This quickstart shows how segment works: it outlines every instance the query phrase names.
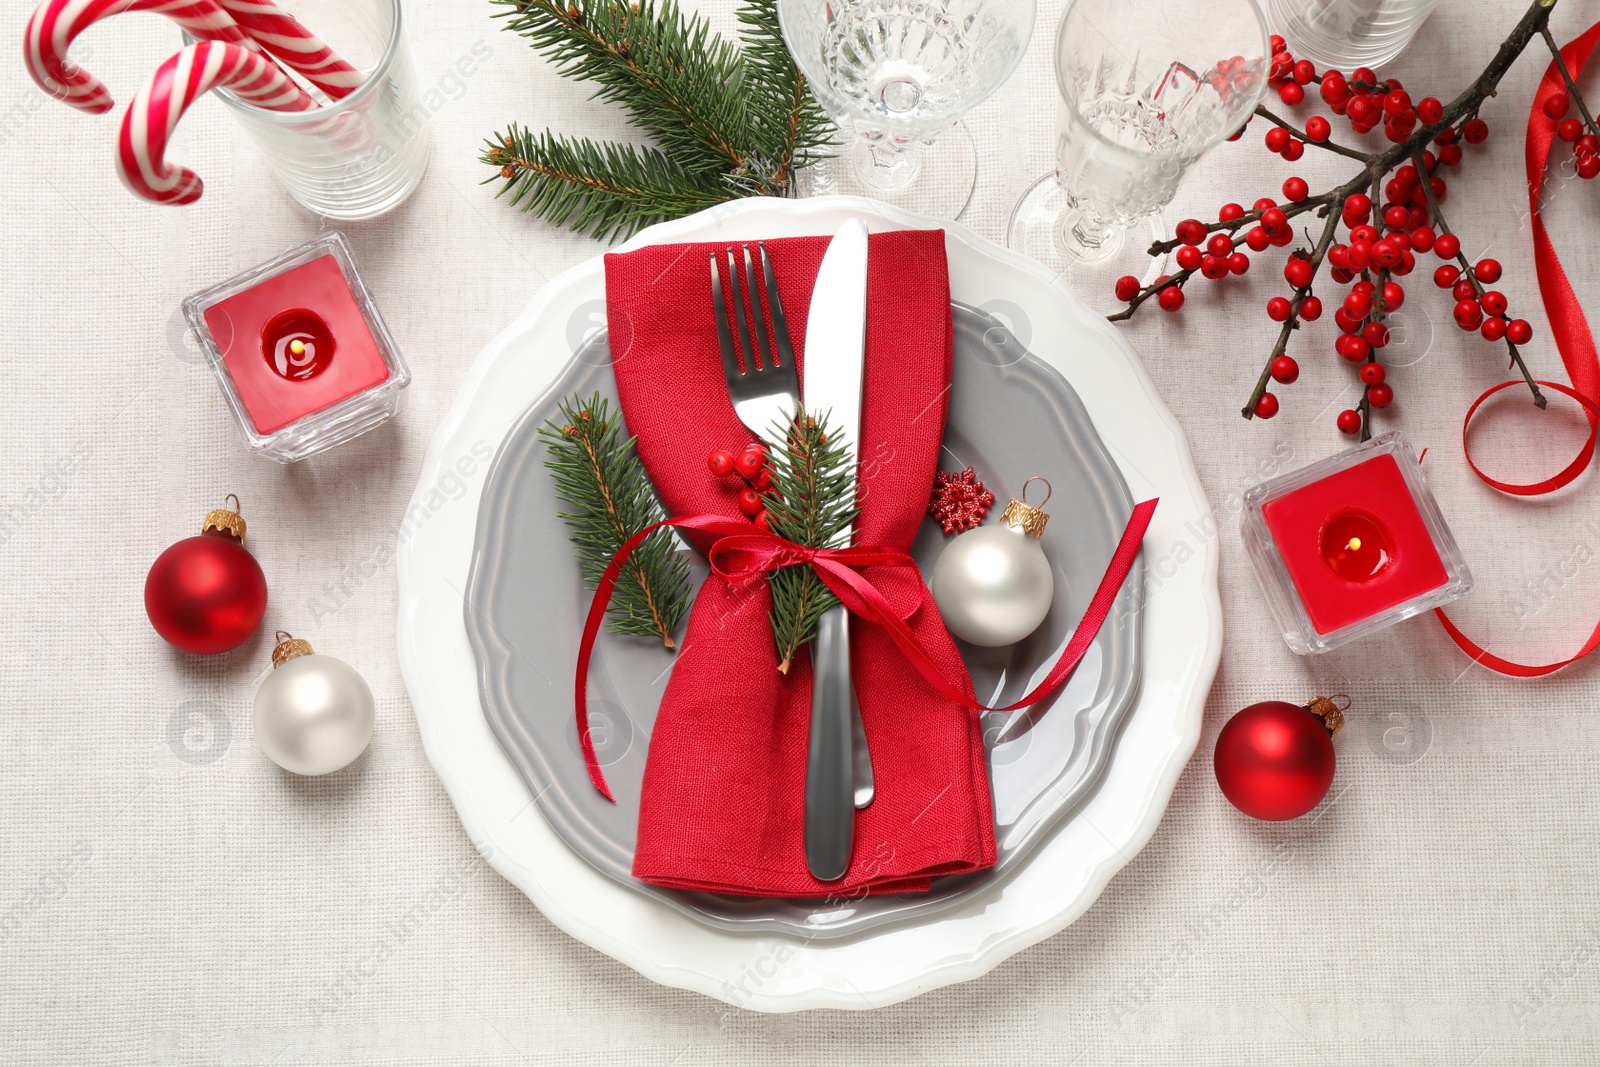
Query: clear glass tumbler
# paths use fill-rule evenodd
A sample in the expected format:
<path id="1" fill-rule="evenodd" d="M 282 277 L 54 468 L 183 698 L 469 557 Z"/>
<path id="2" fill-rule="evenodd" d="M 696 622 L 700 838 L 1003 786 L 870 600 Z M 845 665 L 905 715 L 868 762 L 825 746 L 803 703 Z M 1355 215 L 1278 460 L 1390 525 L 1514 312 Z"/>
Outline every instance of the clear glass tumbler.
<path id="1" fill-rule="evenodd" d="M 294 199 L 318 215 L 337 220 L 359 220 L 378 216 L 401 204 L 419 185 L 429 159 L 428 111 L 419 101 L 417 79 L 404 40 L 400 0 L 327 0 L 295 4 L 291 12 L 340 56 L 366 74 L 361 86 L 335 102 L 302 83 L 323 105 L 316 109 L 297 112 L 268 111 L 246 102 L 226 90 L 217 91 Z"/>
<path id="2" fill-rule="evenodd" d="M 1407 46 L 1438 0 L 1265 0 L 1271 24 L 1284 38 L 1297 58 L 1313 59 L 1319 70 L 1331 67 L 1347 71 L 1360 66 L 1377 67 L 1394 59 Z"/>
<path id="3" fill-rule="evenodd" d="M 1264 94 L 1270 49 L 1265 22 L 1254 0 L 1074 0 L 1064 16 L 1056 40 L 1055 68 L 1059 95 L 1055 171 L 1034 184 L 1015 208 L 1007 231 L 1010 246 L 1061 272 L 1072 266 L 1136 274 L 1154 266 L 1141 253 L 1139 270 L 1118 262 L 1127 226 L 1152 218 L 1171 200 L 1186 169 L 1199 156 L 1243 126 Z"/>
<path id="4" fill-rule="evenodd" d="M 956 126 L 960 116 L 995 92 L 1018 66 L 1033 31 L 1035 0 L 778 0 L 777 7 L 784 38 L 823 109 L 837 122 L 843 134 L 838 158 L 809 167 L 798 176 L 805 194 L 848 193 L 868 196 L 934 217 L 954 218 L 965 208 L 976 182 L 976 152 L 969 134 Z"/>

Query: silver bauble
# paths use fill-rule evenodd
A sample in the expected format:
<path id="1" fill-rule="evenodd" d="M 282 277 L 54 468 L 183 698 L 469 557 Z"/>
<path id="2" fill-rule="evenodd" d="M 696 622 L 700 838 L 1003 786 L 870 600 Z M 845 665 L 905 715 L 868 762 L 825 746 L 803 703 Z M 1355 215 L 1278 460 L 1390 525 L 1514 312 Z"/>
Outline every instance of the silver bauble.
<path id="1" fill-rule="evenodd" d="M 1041 510 L 1013 497 L 999 525 L 982 527 L 960 534 L 946 546 L 935 563 L 930 582 L 932 594 L 948 629 L 956 636 L 972 644 L 993 648 L 1013 644 L 1031 634 L 1047 616 L 1053 599 L 1053 570 L 1038 541 L 1048 516 Z"/>
<path id="2" fill-rule="evenodd" d="M 253 710 L 254 731 L 263 750 L 276 764 L 293 773 L 310 776 L 329 774 L 348 765 L 366 749 L 374 731 L 375 707 L 371 689 L 356 670 L 337 658 L 313 654 L 307 642 L 286 637 L 273 652 L 274 669 L 258 691 Z"/>

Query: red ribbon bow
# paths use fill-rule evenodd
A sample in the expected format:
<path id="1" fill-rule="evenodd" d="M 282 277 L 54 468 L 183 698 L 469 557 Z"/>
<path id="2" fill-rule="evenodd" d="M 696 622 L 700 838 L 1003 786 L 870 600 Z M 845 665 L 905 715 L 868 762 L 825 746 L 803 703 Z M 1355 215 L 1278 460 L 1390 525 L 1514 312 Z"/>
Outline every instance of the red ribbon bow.
<path id="1" fill-rule="evenodd" d="M 646 528 L 629 539 L 610 561 L 598 585 L 584 627 L 576 668 L 575 705 L 577 731 L 592 784 L 607 799 L 614 800 L 594 751 L 588 723 L 586 696 L 588 670 L 593 650 L 612 593 L 628 556 L 651 534 L 665 526 L 696 531 L 717 538 L 708 553 L 714 576 L 729 582 L 743 582 L 785 565 L 808 565 L 851 613 L 885 629 L 918 673 L 943 696 L 974 711 L 1011 711 L 1031 705 L 1060 686 L 1072 673 L 1098 633 L 1133 564 L 1158 501 L 1153 498 L 1136 505 L 1087 611 L 1051 672 L 1032 692 L 1005 708 L 992 708 L 975 701 L 947 680 L 884 592 L 858 569 L 873 566 L 909 569 L 926 596 L 915 561 L 906 552 L 882 546 L 856 545 L 840 548 L 811 548 L 754 527 L 748 522 L 711 514 L 671 518 Z"/>

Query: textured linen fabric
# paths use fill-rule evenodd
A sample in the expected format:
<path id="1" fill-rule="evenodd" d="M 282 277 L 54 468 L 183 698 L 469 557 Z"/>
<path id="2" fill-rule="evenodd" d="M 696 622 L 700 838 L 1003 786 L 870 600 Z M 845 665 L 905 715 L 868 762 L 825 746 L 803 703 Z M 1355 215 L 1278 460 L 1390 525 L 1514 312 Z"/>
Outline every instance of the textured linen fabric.
<path id="1" fill-rule="evenodd" d="M 921 1064 L 1487 1067 L 1592 1063 L 1600 1032 L 1599 661 L 1529 684 L 1474 668 L 1426 617 L 1316 660 L 1289 654 L 1267 616 L 1236 532 L 1241 491 L 1344 447 L 1331 419 L 1356 396 L 1328 314 L 1291 341 L 1303 372 L 1273 421 L 1245 423 L 1237 415 L 1276 331 L 1262 310 L 1283 285 L 1281 253 L 1257 255 L 1247 276 L 1192 289 L 1180 314 L 1146 310 L 1121 328 L 1187 435 L 1216 520 L 1193 529 L 1184 558 L 1149 560 L 1151 575 L 1201 565 L 1187 555 L 1219 543 L 1226 644 L 1198 746 L 1156 831 L 1077 922 L 977 979 L 877 1011 L 765 1016 L 654 984 L 566 936 L 480 861 L 424 755 L 396 663 L 393 550 L 426 444 L 477 352 L 556 274 L 601 252 L 599 244 L 521 215 L 481 187 L 480 140 L 513 119 L 591 137 L 627 136 L 621 114 L 558 76 L 474 0 L 407 0 L 410 49 L 423 87 L 437 90 L 431 170 L 414 198 L 385 219 L 343 227 L 415 376 L 400 417 L 359 441 L 287 469 L 246 454 L 176 312 L 180 299 L 314 236 L 323 224 L 292 204 L 217 100 L 200 100 L 178 131 L 170 154 L 205 177 L 205 197 L 186 210 L 141 204 L 119 187 L 112 165 L 116 118 L 82 116 L 42 97 L 9 49 L 0 69 L 0 702 L 0 1063 L 10 1065 L 601 1065 L 615 1067 Z M 1574 650 L 1600 607 L 1600 531 L 1594 471 L 1550 500 L 1511 502 L 1480 485 L 1461 460 L 1459 417 L 1474 396 L 1506 375 L 1504 353 L 1454 328 L 1447 299 L 1420 269 L 1407 280 L 1406 337 L 1391 347 L 1396 404 L 1379 422 L 1409 433 L 1478 581 L 1451 616 L 1501 654 L 1539 663 Z M 149 628 L 140 601 L 146 568 L 231 491 L 239 493 L 272 593 L 261 637 L 223 658 L 174 655 Z M 1242 819 L 1215 788 L 1209 757 L 1221 723 L 1244 704 L 1319 693 L 1353 696 L 1331 798 L 1307 819 L 1275 826 Z M 377 732 L 367 756 L 329 779 L 290 779 L 260 755 L 248 711 L 280 626 L 360 669 L 377 696 Z M 1446 208 L 1470 255 L 1494 254 L 1507 268 L 1499 287 L 1537 330 L 1526 356 L 1540 377 L 1561 376 L 1533 280 L 1520 130 L 1546 59 L 1534 47 L 1483 109 L 1494 133 L 1451 178 Z M 1043 0 L 1023 67 L 966 119 L 979 153 L 979 188 L 961 224 L 1002 242 L 1012 203 L 1051 163 L 1055 103 L 1049 55 L 1063 3 Z M 1393 69 L 1414 95 L 1455 96 L 1525 8 L 1519 0 L 1444 0 Z M 1292 166 L 1264 153 L 1257 130 L 1192 169 L 1165 223 L 1270 194 L 1293 172 L 1320 188 L 1347 173 L 1346 162 L 1313 150 Z M 1542 417 L 1508 390 L 1475 448 L 1505 478 L 1555 471 L 1576 450 L 1584 422 L 1560 400 Z M 1555 166 L 1545 214 L 1580 301 L 1600 317 L 1600 186 Z M 124 103 L 178 40 L 157 16 L 133 14 L 89 29 L 85 62 Z M 1552 32 L 1567 41 L 1600 16 L 1594 4 L 1560 0 Z M 0 27 L 19 35 L 31 4 L 0 0 Z M 1030 339 L 1031 326 L 997 292 L 990 306 Z M 492 52 L 466 76 L 456 66 L 480 40 Z M 703 6 L 730 33 L 732 3 Z M 1583 86 L 1600 100 L 1600 69 Z"/>
<path id="2" fill-rule="evenodd" d="M 652 731 L 641 797 L 634 875 L 655 885 L 757 896 L 804 896 L 926 890 L 930 876 L 975 871 L 995 862 L 994 826 L 979 716 L 934 692 L 879 626 L 852 619 L 852 670 L 877 782 L 876 800 L 856 815 L 852 865 L 836 883 L 819 882 L 807 870 L 804 852 L 804 792 L 811 694 L 811 658 L 802 653 L 786 674 L 778 672 L 766 585 L 702 584 Z M 718 479 L 707 473 L 704 457 L 717 447 L 737 452 L 753 439 L 729 403 L 709 293 L 707 244 L 651 247 L 606 258 L 607 303 L 620 402 L 639 453 L 670 514 L 739 516 L 736 479 Z M 908 549 L 927 508 L 927 488 L 937 467 L 948 405 L 953 332 L 943 230 L 878 234 L 870 237 L 862 413 L 858 543 Z M 805 394 L 806 328 L 811 291 L 828 239 L 766 241 Z M 918 606 L 907 622 L 946 674 L 971 695 L 964 667 L 925 586 L 918 586 Z M 888 567 L 867 570 L 868 579 L 900 578 Z"/>

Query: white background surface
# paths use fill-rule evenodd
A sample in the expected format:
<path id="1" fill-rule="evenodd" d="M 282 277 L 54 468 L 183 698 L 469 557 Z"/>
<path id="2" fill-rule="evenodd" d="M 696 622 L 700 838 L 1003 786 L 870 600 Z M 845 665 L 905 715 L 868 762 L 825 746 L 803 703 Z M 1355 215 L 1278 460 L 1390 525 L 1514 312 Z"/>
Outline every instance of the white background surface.
<path id="1" fill-rule="evenodd" d="M 1429 619 L 1309 663 L 1289 655 L 1265 616 L 1237 540 L 1235 494 L 1268 472 L 1321 458 L 1342 446 L 1331 420 L 1352 377 L 1333 353 L 1328 316 L 1296 343 L 1304 373 L 1271 424 L 1245 424 L 1236 416 L 1271 338 L 1264 300 L 1280 290 L 1281 257 L 1264 255 L 1246 279 L 1193 291 L 1181 315 L 1142 314 L 1127 332 L 1188 433 L 1220 522 L 1228 641 L 1199 749 L 1155 838 L 1076 925 L 975 981 L 878 1012 L 759 1016 L 651 984 L 559 932 L 476 857 L 422 752 L 394 659 L 394 532 L 430 435 L 472 358 L 543 282 L 598 247 L 513 212 L 480 188 L 479 139 L 513 119 L 591 135 L 620 135 L 623 123 L 497 28 L 486 4 L 411 3 L 409 40 L 425 86 L 483 39 L 494 53 L 433 115 L 434 162 L 417 197 L 385 220 L 344 227 L 416 377 L 401 418 L 350 446 L 288 469 L 247 456 L 209 376 L 174 324 L 180 298 L 317 233 L 212 100 L 194 109 L 171 152 L 207 179 L 206 198 L 189 210 L 146 206 L 120 189 L 110 163 L 116 121 L 80 115 L 41 98 L 13 58 L 0 75 L 0 193 L 5 221 L 0 443 L 0 642 L 0 1060 L 8 1063 L 1149 1063 L 1584 1063 L 1600 1034 L 1595 668 L 1587 663 L 1542 683 L 1511 682 L 1469 665 Z M 1512 658 L 1551 659 L 1575 649 L 1600 606 L 1593 474 L 1554 500 L 1510 503 L 1475 482 L 1462 461 L 1457 425 L 1468 400 L 1502 376 L 1501 354 L 1450 326 L 1447 303 L 1419 271 L 1407 288 L 1417 320 L 1389 419 L 1410 431 L 1480 583 L 1458 616 Z M 228 491 L 238 492 L 273 593 L 262 636 L 219 660 L 180 658 L 150 631 L 140 602 L 145 569 Z M 1228 807 L 1213 783 L 1208 756 L 1220 723 L 1247 702 L 1346 691 L 1356 700 L 1329 803 L 1286 827 L 1251 823 Z M 378 697 L 378 733 L 366 758 L 330 780 L 291 780 L 264 759 L 251 737 L 247 709 L 279 626 L 361 669 Z M 1535 371 L 1561 377 L 1531 274 L 1520 135 L 1543 59 L 1530 51 L 1485 111 L 1496 133 L 1452 182 L 1447 209 L 1469 252 L 1500 257 L 1513 306 L 1536 324 Z M 1025 67 L 972 121 L 984 157 L 969 226 L 998 239 L 1011 202 L 1049 163 L 1053 102 L 1046 47 L 1060 6 L 1045 4 Z M 1451 96 L 1487 59 L 1522 4 L 1446 0 L 1394 70 L 1413 92 Z M 1182 190 L 1173 218 L 1270 193 L 1293 170 L 1318 185 L 1343 171 L 1311 155 L 1292 168 L 1244 141 L 1208 158 Z M 1557 181 L 1547 215 L 1580 297 L 1600 311 L 1597 185 Z M 124 101 L 175 40 L 154 16 L 125 16 L 88 34 L 94 68 Z M 1555 469 L 1570 452 L 1572 419 L 1515 412 L 1483 441 L 1505 473 Z M 1554 18 L 1557 38 L 1570 39 L 1600 12 L 1567 0 Z M 21 33 L 26 4 L 5 0 L 0 24 Z M 228 721 L 226 734 L 182 727 L 207 711 Z"/>

